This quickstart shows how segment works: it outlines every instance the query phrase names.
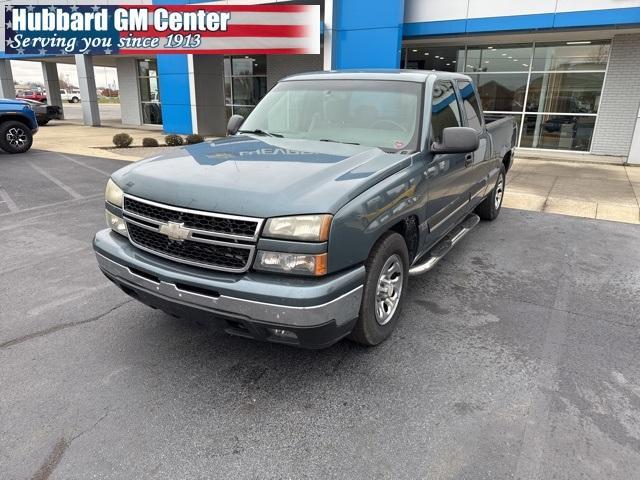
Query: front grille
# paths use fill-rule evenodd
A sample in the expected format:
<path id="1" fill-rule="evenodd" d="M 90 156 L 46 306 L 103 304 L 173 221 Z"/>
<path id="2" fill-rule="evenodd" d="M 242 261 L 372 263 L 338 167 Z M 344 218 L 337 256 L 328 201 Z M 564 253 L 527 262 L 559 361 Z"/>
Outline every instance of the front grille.
<path id="1" fill-rule="evenodd" d="M 263 220 L 249 217 L 242 217 L 191 210 L 156 203 L 151 201 L 125 195 L 123 207 L 123 215 L 126 221 L 130 239 L 133 244 L 140 248 L 175 261 L 212 269 L 240 273 L 248 270 L 253 259 L 257 239 Z"/>
<path id="2" fill-rule="evenodd" d="M 226 235 L 243 237 L 253 239 L 257 232 L 259 224 L 257 220 L 236 218 L 211 214 L 198 213 L 177 208 L 168 208 L 137 200 L 129 197 L 125 197 L 124 202 L 124 210 L 141 216 L 165 223 L 170 221 L 184 224 L 184 227 Z"/>
<path id="3" fill-rule="evenodd" d="M 242 248 L 205 243 L 188 240 L 180 242 L 171 240 L 166 236 L 155 231 L 127 222 L 127 227 L 131 241 L 135 244 L 154 252 L 187 262 L 220 269 L 241 271 L 247 268 L 248 264 L 251 259 L 252 249 L 246 247 Z"/>

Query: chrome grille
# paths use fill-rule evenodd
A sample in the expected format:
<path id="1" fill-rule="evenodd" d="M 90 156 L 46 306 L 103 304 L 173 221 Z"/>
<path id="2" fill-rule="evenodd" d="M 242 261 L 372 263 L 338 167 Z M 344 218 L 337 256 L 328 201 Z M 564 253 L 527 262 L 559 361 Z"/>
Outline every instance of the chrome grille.
<path id="1" fill-rule="evenodd" d="M 136 197 L 125 195 L 124 201 L 123 216 L 126 221 L 129 238 L 132 244 L 142 249 L 178 262 L 217 270 L 233 272 L 244 272 L 250 267 L 255 251 L 255 244 L 263 220 L 249 217 L 242 217 L 191 210 L 157 203 Z"/>
<path id="2" fill-rule="evenodd" d="M 223 236 L 230 236 L 255 240 L 259 224 L 259 220 L 248 218 L 202 212 L 163 205 L 126 196 L 124 200 L 124 210 L 131 214 L 163 222 L 171 221 L 184 224 L 185 227 L 219 234 Z"/>

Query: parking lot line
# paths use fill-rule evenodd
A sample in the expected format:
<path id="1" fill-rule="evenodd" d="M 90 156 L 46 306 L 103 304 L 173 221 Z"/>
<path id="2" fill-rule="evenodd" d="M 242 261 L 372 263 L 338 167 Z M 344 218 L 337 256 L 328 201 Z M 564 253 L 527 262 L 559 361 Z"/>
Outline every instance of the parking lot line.
<path id="1" fill-rule="evenodd" d="M 97 168 L 80 161 L 58 152 L 56 152 L 56 155 L 64 159 L 72 162 L 87 169 L 89 169 L 102 174 L 109 176 L 111 175 L 111 172 Z"/>
<path id="2" fill-rule="evenodd" d="M 72 198 L 76 199 L 80 199 L 85 198 L 77 192 L 72 188 L 56 178 L 51 175 L 43 169 L 41 167 L 37 166 L 31 162 L 27 163 L 35 170 L 55 184 L 67 192 Z"/>
<path id="3" fill-rule="evenodd" d="M 1 185 L 0 188 L 0 196 L 6 205 L 10 212 L 10 213 L 14 213 L 19 211 L 19 209 L 16 204 L 6 191 Z"/>

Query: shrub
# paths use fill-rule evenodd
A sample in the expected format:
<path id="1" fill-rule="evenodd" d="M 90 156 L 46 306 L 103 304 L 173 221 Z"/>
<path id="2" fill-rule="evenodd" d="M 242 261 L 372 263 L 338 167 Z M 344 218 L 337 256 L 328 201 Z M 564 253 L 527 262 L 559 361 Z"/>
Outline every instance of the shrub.
<path id="1" fill-rule="evenodd" d="M 189 144 L 195 144 L 203 142 L 204 140 L 203 136 L 202 136 L 198 134 L 191 134 L 186 136 L 186 143 Z"/>
<path id="2" fill-rule="evenodd" d="M 154 138 L 147 137 L 143 138 L 142 143 L 143 147 L 158 147 L 159 145 L 158 141 Z"/>
<path id="3" fill-rule="evenodd" d="M 180 135 L 170 134 L 165 137 L 165 141 L 166 145 L 171 146 L 179 146 L 184 144 L 184 140 L 183 139 Z"/>
<path id="4" fill-rule="evenodd" d="M 115 146 L 119 148 L 125 148 L 130 146 L 133 141 L 133 139 L 129 134 L 125 133 L 120 133 L 115 135 L 114 135 L 112 140 Z"/>

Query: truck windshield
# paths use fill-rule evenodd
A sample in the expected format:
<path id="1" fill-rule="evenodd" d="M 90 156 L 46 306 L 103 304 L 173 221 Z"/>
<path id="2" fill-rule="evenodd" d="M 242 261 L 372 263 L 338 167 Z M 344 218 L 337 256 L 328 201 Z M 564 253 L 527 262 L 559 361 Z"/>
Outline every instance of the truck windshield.
<path id="1" fill-rule="evenodd" d="M 419 132 L 422 88 L 420 83 L 397 81 L 343 80 L 303 80 L 281 82 L 260 102 L 242 125 L 241 132 L 251 132 L 281 137 L 363 145 L 380 148 L 389 152 L 404 150 L 416 150 Z"/>

